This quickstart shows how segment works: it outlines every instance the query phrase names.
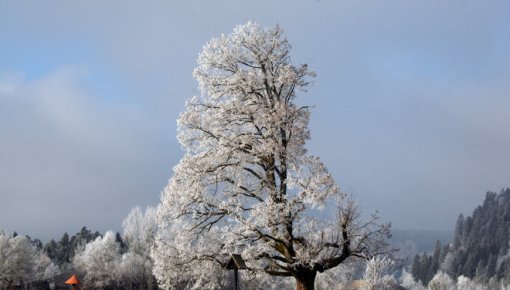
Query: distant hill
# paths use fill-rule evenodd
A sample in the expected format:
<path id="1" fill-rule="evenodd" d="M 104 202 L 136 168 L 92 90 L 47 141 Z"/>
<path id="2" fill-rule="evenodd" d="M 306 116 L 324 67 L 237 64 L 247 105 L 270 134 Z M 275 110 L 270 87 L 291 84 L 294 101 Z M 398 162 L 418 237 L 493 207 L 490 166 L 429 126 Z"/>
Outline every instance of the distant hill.
<path id="1" fill-rule="evenodd" d="M 434 250 L 435 244 L 438 239 L 442 244 L 446 244 L 451 242 L 453 238 L 453 230 L 429 230 L 407 229 L 392 229 L 392 237 L 389 241 L 390 245 L 405 250 L 401 247 L 408 248 L 413 247 L 414 251 L 410 257 L 414 256 L 414 254 L 419 253 L 425 252 L 430 253 Z"/>
<path id="2" fill-rule="evenodd" d="M 487 278 L 495 276 L 499 279 L 505 277 L 510 277 L 510 261 L 509 252 L 510 230 L 510 189 L 503 189 L 499 194 L 492 192 L 488 192 L 482 205 L 477 207 L 474 211 L 472 215 L 466 218 L 461 214 L 458 219 L 455 230 L 453 246 L 451 251 L 452 257 L 450 272 L 456 276 L 464 275 L 471 278 L 477 276 L 480 278 Z"/>

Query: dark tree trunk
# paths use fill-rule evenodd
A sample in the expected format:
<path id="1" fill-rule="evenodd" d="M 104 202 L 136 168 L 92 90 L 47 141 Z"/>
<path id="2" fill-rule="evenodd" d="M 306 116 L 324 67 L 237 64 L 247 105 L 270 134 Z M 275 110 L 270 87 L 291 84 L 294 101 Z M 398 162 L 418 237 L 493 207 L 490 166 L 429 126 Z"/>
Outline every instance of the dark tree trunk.
<path id="1" fill-rule="evenodd" d="M 314 290 L 314 284 L 317 271 L 303 270 L 302 270 L 295 274 L 296 284 L 296 290 Z"/>

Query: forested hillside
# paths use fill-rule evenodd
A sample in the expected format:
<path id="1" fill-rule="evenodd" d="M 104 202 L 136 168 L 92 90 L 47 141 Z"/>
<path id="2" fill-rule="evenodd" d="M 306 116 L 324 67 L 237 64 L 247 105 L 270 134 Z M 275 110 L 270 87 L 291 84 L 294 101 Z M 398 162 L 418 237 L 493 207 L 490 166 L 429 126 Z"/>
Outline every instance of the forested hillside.
<path id="1" fill-rule="evenodd" d="M 503 189 L 499 194 L 492 192 L 488 192 L 482 205 L 477 207 L 471 216 L 465 217 L 461 214 L 458 218 L 452 243 L 443 247 L 438 243 L 432 255 L 424 254 L 415 256 L 412 266 L 412 275 L 426 284 L 438 270 L 444 271 L 453 278 L 464 276 L 483 282 L 494 281 L 502 281 L 507 283 L 510 278 L 509 233 L 510 227 L 510 189 Z"/>
<path id="2" fill-rule="evenodd" d="M 469 277 L 489 278 L 495 276 L 498 278 L 508 277 L 510 273 L 510 262 L 508 253 L 509 245 L 510 215 L 510 189 L 507 188 L 499 194 L 488 192 L 482 206 L 478 206 L 474 211 L 472 216 L 465 218 L 461 214 L 457 221 L 451 256 L 451 264 L 449 270 L 451 274 L 456 276 L 463 275 Z"/>

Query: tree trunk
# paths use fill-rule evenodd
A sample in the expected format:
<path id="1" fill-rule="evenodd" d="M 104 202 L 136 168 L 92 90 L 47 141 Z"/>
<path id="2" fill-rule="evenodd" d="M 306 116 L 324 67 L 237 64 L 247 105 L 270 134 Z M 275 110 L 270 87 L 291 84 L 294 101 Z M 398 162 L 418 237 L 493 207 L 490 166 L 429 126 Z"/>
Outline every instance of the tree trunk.
<path id="1" fill-rule="evenodd" d="M 311 271 L 307 270 L 309 271 L 301 271 L 295 276 L 296 282 L 296 290 L 314 290 L 314 284 L 316 275 L 316 271 Z"/>

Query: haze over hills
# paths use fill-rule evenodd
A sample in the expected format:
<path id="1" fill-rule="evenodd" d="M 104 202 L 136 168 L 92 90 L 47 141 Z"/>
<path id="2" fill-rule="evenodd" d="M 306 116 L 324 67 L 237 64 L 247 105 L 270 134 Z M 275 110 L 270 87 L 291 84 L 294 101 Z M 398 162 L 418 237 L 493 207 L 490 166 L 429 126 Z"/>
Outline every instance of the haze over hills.
<path id="1" fill-rule="evenodd" d="M 453 238 L 453 230 L 430 230 L 408 229 L 392 229 L 392 236 L 389 240 L 389 242 L 392 247 L 400 249 L 398 256 L 403 256 L 412 257 L 415 253 L 430 252 L 434 250 L 435 243 L 439 240 L 443 245 L 451 242 Z"/>

